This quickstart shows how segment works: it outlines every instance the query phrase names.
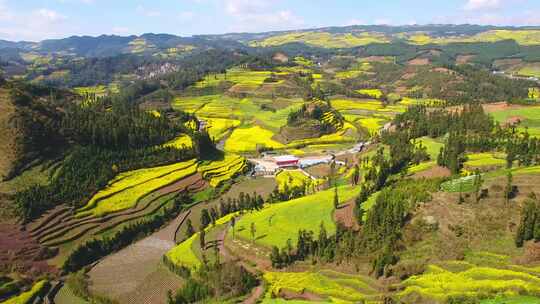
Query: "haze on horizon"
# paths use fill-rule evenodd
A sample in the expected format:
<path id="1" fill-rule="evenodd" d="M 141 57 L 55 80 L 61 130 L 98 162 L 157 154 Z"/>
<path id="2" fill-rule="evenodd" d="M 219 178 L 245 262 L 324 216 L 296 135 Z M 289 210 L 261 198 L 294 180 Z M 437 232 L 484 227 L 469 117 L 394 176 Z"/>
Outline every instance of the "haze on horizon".
<path id="1" fill-rule="evenodd" d="M 95 0 L 0 0 L 0 39 L 19 41 L 23 40 L 36 41 L 53 38 L 61 38 L 73 35 L 88 35 L 95 36 L 103 34 L 126 35 L 148 33 L 167 33 L 185 36 L 201 34 L 220 34 L 234 32 L 256 32 L 365 24 L 407 25 L 414 24 L 470 24 L 523 26 L 540 25 L 540 16 L 534 12 L 540 10 L 540 2 L 532 0 L 459 0 L 441 1 L 419 0 L 367 1 L 343 0 L 328 1 L 318 0 L 299 0 L 295 1 L 275 0 L 143 0 L 134 1 L 120 0 L 115 1 Z"/>

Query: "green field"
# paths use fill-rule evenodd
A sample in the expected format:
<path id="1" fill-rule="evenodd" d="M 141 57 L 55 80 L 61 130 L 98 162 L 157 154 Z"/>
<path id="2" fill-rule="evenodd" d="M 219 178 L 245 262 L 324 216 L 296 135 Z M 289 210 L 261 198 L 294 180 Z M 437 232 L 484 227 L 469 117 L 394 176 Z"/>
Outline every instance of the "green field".
<path id="1" fill-rule="evenodd" d="M 283 247 L 286 243 L 287 239 L 291 238 L 295 243 L 297 236 L 298 230 L 301 229 L 313 230 L 317 236 L 321 222 L 323 222 L 327 230 L 331 234 L 335 232 L 336 227 L 332 217 L 334 190 L 331 189 L 289 201 L 281 203 L 272 204 L 260 211 L 245 214 L 236 224 L 237 230 L 236 236 L 249 240 L 251 239 L 250 230 L 251 224 L 254 223 L 256 227 L 255 243 L 265 246 L 274 246 Z M 359 187 L 342 186 L 338 188 L 338 194 L 341 202 L 349 201 L 359 194 Z"/>
<path id="2" fill-rule="evenodd" d="M 444 147 L 444 143 L 441 142 L 435 139 L 428 137 L 422 137 L 418 139 L 416 139 L 417 144 L 422 143 L 423 146 L 427 149 L 426 151 L 430 157 L 431 160 L 436 160 L 441 148 Z"/>
<path id="3" fill-rule="evenodd" d="M 536 106 L 525 106 L 515 109 L 511 109 L 494 112 L 490 113 L 494 118 L 498 122 L 503 124 L 507 122 L 509 118 L 519 118 L 520 120 L 519 126 L 520 126 L 519 130 L 525 130 L 526 127 L 530 135 L 539 136 L 540 134 L 540 107 Z"/>

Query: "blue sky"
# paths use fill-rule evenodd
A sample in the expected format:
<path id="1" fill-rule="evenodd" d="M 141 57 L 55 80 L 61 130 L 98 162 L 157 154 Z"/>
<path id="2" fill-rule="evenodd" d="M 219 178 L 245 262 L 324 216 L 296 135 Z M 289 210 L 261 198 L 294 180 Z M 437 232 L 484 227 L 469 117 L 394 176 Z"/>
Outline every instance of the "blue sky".
<path id="1" fill-rule="evenodd" d="M 161 33 L 168 33 L 186 36 L 197 34 L 215 34 L 231 32 L 254 32 L 358 24 L 388 24 L 393 25 L 439 23 L 466 23 L 504 25 L 540 25 L 540 0 L 330 0 L 150 0 L 0 0 L 0 39 L 37 41 L 49 38 L 59 38 L 74 35 L 86 35 L 115 34 L 119 35 L 140 34 L 148 32 Z"/>

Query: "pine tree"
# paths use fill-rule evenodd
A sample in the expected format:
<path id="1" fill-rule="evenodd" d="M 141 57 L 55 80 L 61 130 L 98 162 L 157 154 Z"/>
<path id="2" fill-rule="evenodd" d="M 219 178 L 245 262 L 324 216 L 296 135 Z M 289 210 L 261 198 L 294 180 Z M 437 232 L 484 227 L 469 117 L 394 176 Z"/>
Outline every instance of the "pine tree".
<path id="1" fill-rule="evenodd" d="M 203 228 L 200 232 L 199 239 L 200 237 L 200 246 L 202 250 L 206 250 L 205 234 L 205 230 Z"/>
<path id="2" fill-rule="evenodd" d="M 339 208 L 339 201 L 338 192 L 337 185 L 334 189 L 334 197 L 333 201 L 334 205 L 334 208 L 337 209 Z"/>
<path id="3" fill-rule="evenodd" d="M 193 228 L 191 219 L 188 219 L 186 225 L 187 225 L 186 232 L 186 237 L 188 238 L 192 236 L 195 232 L 194 228 Z"/>
<path id="4" fill-rule="evenodd" d="M 256 231 L 256 228 L 255 223 L 251 223 L 250 227 L 250 231 L 252 240 L 252 243 L 254 243 Z"/>

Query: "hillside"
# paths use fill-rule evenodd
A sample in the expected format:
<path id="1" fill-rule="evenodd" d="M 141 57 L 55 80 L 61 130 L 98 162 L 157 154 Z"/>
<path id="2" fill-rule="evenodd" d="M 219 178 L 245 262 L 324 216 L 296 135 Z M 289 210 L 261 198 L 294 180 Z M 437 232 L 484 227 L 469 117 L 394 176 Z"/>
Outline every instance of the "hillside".
<path id="1" fill-rule="evenodd" d="M 0 63 L 6 80 L 0 84 L 0 217 L 0 300 L 7 303 L 108 304 L 244 303 L 485 304 L 540 304 L 540 135 L 539 28 L 462 25 L 427 25 L 423 26 L 354 26 L 274 32 L 180 37 L 168 34 L 84 36 L 30 43 L 0 41 Z"/>

